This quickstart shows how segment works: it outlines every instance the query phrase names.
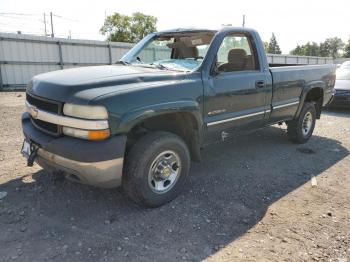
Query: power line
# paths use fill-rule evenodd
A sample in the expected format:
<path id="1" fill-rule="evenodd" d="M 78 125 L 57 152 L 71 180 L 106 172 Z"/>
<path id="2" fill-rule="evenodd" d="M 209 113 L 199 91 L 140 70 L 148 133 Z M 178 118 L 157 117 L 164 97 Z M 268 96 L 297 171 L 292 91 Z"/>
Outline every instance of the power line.
<path id="1" fill-rule="evenodd" d="M 21 28 L 23 30 L 28 30 L 28 28 L 33 29 L 35 28 L 36 29 L 40 26 L 39 24 L 35 25 L 21 22 L 21 21 L 14 23 L 9 23 L 5 21 L 1 21 L 0 19 L 0 24 L 5 25 L 7 29 L 8 30 L 13 28 L 17 28 L 16 30 L 17 32 L 18 28 Z"/>
<path id="2" fill-rule="evenodd" d="M 29 13 L 12 13 L 0 12 L 0 15 L 10 15 L 25 16 L 37 16 L 41 14 Z"/>
<path id="3" fill-rule="evenodd" d="M 69 18 L 59 15 L 53 14 L 54 17 L 55 15 L 55 17 L 70 21 L 75 22 L 80 22 L 78 20 Z"/>
<path id="4" fill-rule="evenodd" d="M 55 36 L 54 28 L 54 17 L 58 19 L 65 20 L 72 22 L 80 22 L 77 20 L 73 19 L 50 12 L 48 22 L 46 18 L 47 13 L 38 14 L 32 13 L 10 13 L 0 12 L 0 22 L 2 20 L 7 23 L 0 23 L 12 29 L 16 32 L 24 32 L 28 33 L 28 31 L 35 31 L 39 29 L 44 32 L 43 35 L 48 36 L 47 22 L 49 24 L 51 31 L 50 36 L 53 37 Z M 40 22 L 40 24 L 44 23 L 44 28 L 34 25 L 34 23 Z M 71 37 L 71 30 L 69 30 L 68 36 Z M 26 22 L 22 20 L 32 21 L 30 22 Z"/>
<path id="5" fill-rule="evenodd" d="M 25 20 L 29 20 L 33 21 L 36 20 L 40 20 L 36 18 L 27 17 L 23 17 L 8 15 L 1 15 L 0 13 L 0 17 L 3 18 L 8 19 L 8 18 L 12 19 Z"/>
<path id="6" fill-rule="evenodd" d="M 22 19 L 10 19 L 6 17 L 1 17 L 0 15 L 0 22 L 7 25 L 8 27 L 12 27 L 14 26 L 18 27 L 19 26 L 26 27 L 30 26 L 31 27 L 37 27 L 37 25 L 41 24 L 41 20 L 38 19 L 31 22 L 27 22 L 26 20 Z"/>

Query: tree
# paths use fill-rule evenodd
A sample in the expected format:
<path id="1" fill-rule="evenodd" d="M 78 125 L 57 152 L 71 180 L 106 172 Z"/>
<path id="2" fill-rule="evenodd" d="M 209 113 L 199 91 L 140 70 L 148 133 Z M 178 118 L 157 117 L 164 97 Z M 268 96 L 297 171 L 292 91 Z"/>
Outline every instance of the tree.
<path id="1" fill-rule="evenodd" d="M 296 48 L 290 51 L 290 54 L 293 55 L 300 55 L 298 56 L 304 55 L 304 50 L 303 46 L 301 46 L 298 44 Z"/>
<path id="2" fill-rule="evenodd" d="M 308 56 L 319 56 L 319 45 L 317 43 L 313 42 L 312 43 L 308 42 L 307 43 L 304 48 L 305 55 Z"/>
<path id="3" fill-rule="evenodd" d="M 320 56 L 323 57 L 329 57 L 330 55 L 330 47 L 328 42 L 326 41 L 322 43 L 320 43 Z"/>
<path id="4" fill-rule="evenodd" d="M 345 58 L 350 58 L 350 37 L 349 39 L 346 45 L 345 44 L 343 56 Z"/>
<path id="5" fill-rule="evenodd" d="M 273 54 L 280 54 L 282 53 L 279 46 L 275 36 L 273 32 L 269 43 L 268 49 L 268 53 Z"/>
<path id="6" fill-rule="evenodd" d="M 297 47 L 290 52 L 290 54 L 295 55 L 308 56 L 312 56 L 331 57 L 335 58 L 340 56 L 340 51 L 343 50 L 345 44 L 343 43 L 341 39 L 337 37 L 332 37 L 334 38 L 329 38 L 327 39 L 323 42 L 318 45 L 317 43 L 313 42 L 312 43 L 308 42 L 304 45 L 297 45 Z M 350 38 L 349 40 L 349 57 L 350 55 Z M 344 51 L 346 52 L 345 48 Z"/>
<path id="7" fill-rule="evenodd" d="M 104 24 L 101 28 L 100 31 L 103 35 L 107 35 L 107 40 L 121 42 L 128 42 L 133 43 L 137 42 L 150 33 L 157 31 L 156 27 L 157 19 L 156 17 L 143 14 L 144 13 L 136 12 L 130 16 L 124 15 L 117 13 L 112 14 L 106 18 Z"/>
<path id="8" fill-rule="evenodd" d="M 267 54 L 269 47 L 269 43 L 265 41 L 263 42 L 264 46 L 264 49 Z"/>
<path id="9" fill-rule="evenodd" d="M 310 56 L 319 56 L 320 54 L 320 48 L 318 44 L 314 42 L 310 43 L 311 42 L 308 42 L 304 45 L 296 45 L 298 46 L 289 53 L 293 55 Z"/>
<path id="10" fill-rule="evenodd" d="M 334 58 L 339 57 L 339 51 L 343 49 L 345 44 L 343 42 L 340 38 L 336 37 L 332 37 L 334 38 L 329 38 L 324 42 L 324 46 L 326 51 L 327 54 L 328 52 L 328 56 L 332 56 Z"/>

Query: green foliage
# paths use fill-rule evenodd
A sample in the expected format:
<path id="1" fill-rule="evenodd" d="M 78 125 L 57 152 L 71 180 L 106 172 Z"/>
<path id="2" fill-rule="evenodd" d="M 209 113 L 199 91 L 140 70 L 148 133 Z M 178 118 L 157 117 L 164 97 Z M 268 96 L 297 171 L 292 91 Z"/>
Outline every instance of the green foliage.
<path id="1" fill-rule="evenodd" d="M 268 52 L 269 44 L 269 43 L 265 41 L 263 42 L 264 46 L 264 49 L 266 53 Z"/>
<path id="2" fill-rule="evenodd" d="M 273 32 L 268 46 L 268 50 L 267 52 L 271 54 L 280 54 L 282 53 L 275 36 Z"/>
<path id="3" fill-rule="evenodd" d="M 310 56 L 319 56 L 319 45 L 317 43 L 313 42 L 312 43 L 308 42 L 305 46 L 305 55 Z"/>
<path id="4" fill-rule="evenodd" d="M 323 42 L 318 45 L 317 43 L 313 42 L 311 43 L 309 42 L 304 45 L 296 45 L 298 46 L 289 53 L 293 55 L 310 56 L 332 57 L 335 58 L 340 56 L 340 51 L 344 49 L 344 44 L 341 39 L 337 37 L 332 37 L 334 38 L 329 38 L 327 39 Z"/>
<path id="5" fill-rule="evenodd" d="M 320 56 L 323 57 L 328 57 L 330 56 L 330 52 L 329 49 L 330 51 L 329 43 L 326 41 L 322 43 L 320 43 Z"/>
<path id="6" fill-rule="evenodd" d="M 327 44 L 328 42 L 329 50 L 329 54 L 334 58 L 339 57 L 339 51 L 343 49 L 344 48 L 344 44 L 342 40 L 341 39 L 337 37 L 332 37 L 334 38 L 330 38 L 326 39 Z"/>
<path id="7" fill-rule="evenodd" d="M 300 46 L 299 43 L 296 48 L 290 51 L 290 54 L 293 55 L 304 55 L 304 46 Z"/>
<path id="8" fill-rule="evenodd" d="M 344 50 L 343 57 L 348 58 L 350 58 L 350 37 L 347 43 L 344 48 Z"/>
<path id="9" fill-rule="evenodd" d="M 308 56 L 319 56 L 320 54 L 320 48 L 318 44 L 314 42 L 310 43 L 311 42 L 307 42 L 307 44 L 303 45 L 296 45 L 298 46 L 289 53 L 293 55 Z"/>
<path id="10" fill-rule="evenodd" d="M 117 13 L 112 14 L 106 18 L 104 24 L 100 30 L 103 35 L 107 35 L 107 39 L 111 41 L 122 42 L 126 42 L 135 43 L 139 41 L 148 34 L 157 31 L 156 27 L 157 19 L 156 17 L 143 14 L 144 13 L 136 12 L 130 16 L 124 15 Z"/>

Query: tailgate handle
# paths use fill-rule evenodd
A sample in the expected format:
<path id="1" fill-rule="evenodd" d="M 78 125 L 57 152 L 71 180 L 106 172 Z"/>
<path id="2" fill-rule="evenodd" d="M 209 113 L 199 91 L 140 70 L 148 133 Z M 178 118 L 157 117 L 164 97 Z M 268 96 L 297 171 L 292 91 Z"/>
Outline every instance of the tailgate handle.
<path id="1" fill-rule="evenodd" d="M 256 81 L 255 85 L 257 89 L 258 88 L 264 88 L 265 86 L 265 81 L 261 80 L 260 81 Z"/>

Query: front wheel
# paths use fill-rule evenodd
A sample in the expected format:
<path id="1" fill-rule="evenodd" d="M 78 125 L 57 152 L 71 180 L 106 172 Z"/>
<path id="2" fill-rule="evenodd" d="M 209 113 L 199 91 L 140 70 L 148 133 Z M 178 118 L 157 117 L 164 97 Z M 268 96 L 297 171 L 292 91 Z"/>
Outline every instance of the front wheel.
<path id="1" fill-rule="evenodd" d="M 174 199 L 180 192 L 183 188 L 187 176 L 189 172 L 190 162 L 190 155 L 187 147 L 185 143 L 181 138 L 174 134 L 166 132 L 154 132 L 146 135 L 138 140 L 127 155 L 125 168 L 123 178 L 123 187 L 126 192 L 135 202 L 152 207 L 156 207 L 164 204 Z"/>
<path id="2" fill-rule="evenodd" d="M 301 143 L 306 143 L 312 135 L 315 126 L 316 118 L 316 112 L 315 105 L 311 102 L 305 102 L 301 111 L 298 118 L 295 119 L 287 123 L 288 127 L 288 134 L 291 140 L 296 143 L 303 144 Z"/>

